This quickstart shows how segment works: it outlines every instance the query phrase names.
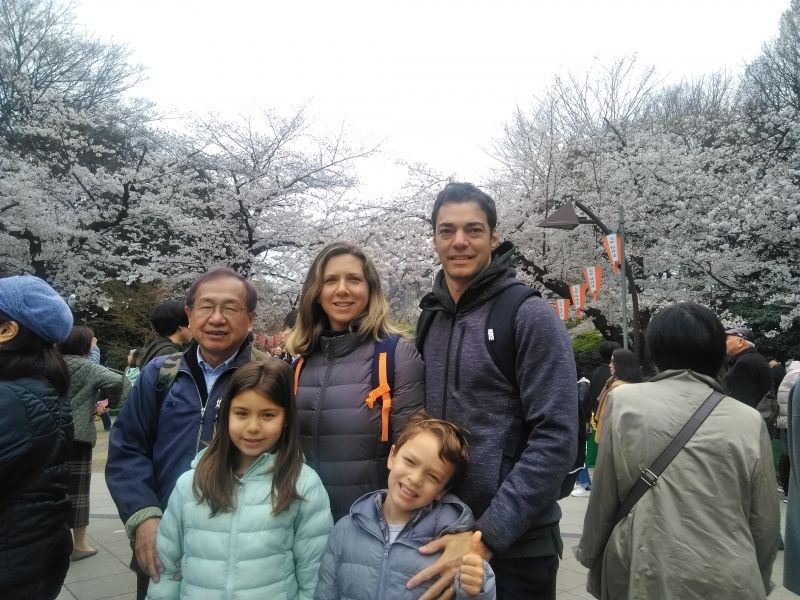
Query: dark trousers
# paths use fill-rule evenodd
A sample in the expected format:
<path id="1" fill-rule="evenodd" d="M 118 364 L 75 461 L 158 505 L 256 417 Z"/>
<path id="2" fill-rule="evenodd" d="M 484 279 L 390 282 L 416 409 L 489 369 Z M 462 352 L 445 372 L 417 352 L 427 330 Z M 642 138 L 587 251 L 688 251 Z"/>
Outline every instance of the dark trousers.
<path id="1" fill-rule="evenodd" d="M 777 470 L 778 480 L 784 490 L 784 495 L 788 497 L 788 490 L 790 474 L 790 458 L 788 454 L 788 434 L 786 429 L 779 429 L 779 435 L 781 452 Z"/>
<path id="2" fill-rule="evenodd" d="M 496 576 L 497 600 L 556 600 L 556 579 L 559 563 L 558 555 L 529 558 L 494 558 L 490 562 Z"/>

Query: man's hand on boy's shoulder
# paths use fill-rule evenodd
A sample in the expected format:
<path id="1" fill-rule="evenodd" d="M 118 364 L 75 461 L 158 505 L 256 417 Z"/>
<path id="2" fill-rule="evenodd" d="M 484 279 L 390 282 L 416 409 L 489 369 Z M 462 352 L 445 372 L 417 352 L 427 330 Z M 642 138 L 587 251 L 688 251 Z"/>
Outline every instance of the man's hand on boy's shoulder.
<path id="1" fill-rule="evenodd" d="M 442 555 L 435 563 L 421 571 L 408 581 L 407 588 L 411 589 L 424 582 L 438 576 L 438 580 L 421 596 L 419 600 L 449 600 L 455 596 L 454 582 L 455 576 L 462 564 L 462 559 L 473 549 L 484 559 L 488 561 L 491 557 L 491 551 L 479 540 L 473 545 L 473 532 L 469 531 L 455 534 L 448 534 L 419 548 L 420 552 L 424 554 L 434 554 L 441 551 Z"/>

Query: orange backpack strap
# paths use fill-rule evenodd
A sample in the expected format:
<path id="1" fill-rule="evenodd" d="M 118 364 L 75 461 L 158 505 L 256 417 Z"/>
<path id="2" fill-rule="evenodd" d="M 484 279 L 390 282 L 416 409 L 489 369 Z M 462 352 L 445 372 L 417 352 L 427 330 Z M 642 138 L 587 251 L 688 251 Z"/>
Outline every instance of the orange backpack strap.
<path id="1" fill-rule="evenodd" d="M 300 356 L 296 360 L 294 364 L 294 393 L 296 397 L 298 391 L 300 374 L 302 367 L 304 363 L 304 357 Z"/>
<path id="2" fill-rule="evenodd" d="M 371 410 L 377 400 L 381 398 L 381 431 L 380 442 L 389 443 L 390 431 L 390 418 L 392 403 L 391 393 L 394 381 L 395 359 L 395 350 L 400 336 L 395 334 L 380 340 L 375 344 L 372 366 L 372 389 L 365 401 L 367 405 Z"/>

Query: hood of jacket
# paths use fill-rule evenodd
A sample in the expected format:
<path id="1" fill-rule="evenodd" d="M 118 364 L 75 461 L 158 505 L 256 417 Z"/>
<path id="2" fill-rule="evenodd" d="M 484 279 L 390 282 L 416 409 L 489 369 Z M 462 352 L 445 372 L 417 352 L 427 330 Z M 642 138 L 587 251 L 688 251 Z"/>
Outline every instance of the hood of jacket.
<path id="1" fill-rule="evenodd" d="M 420 303 L 421 310 L 442 310 L 452 314 L 465 311 L 482 304 L 489 298 L 493 297 L 509 285 L 518 284 L 515 274 L 515 249 L 513 243 L 507 241 L 500 244 L 492 253 L 492 259 L 488 266 L 482 271 L 470 282 L 457 303 L 453 299 L 446 284 L 444 268 L 438 272 L 435 279 L 432 292 L 423 297 Z"/>
<path id="2" fill-rule="evenodd" d="M 453 494 L 448 493 L 439 501 L 419 509 L 412 519 L 406 525 L 397 539 L 406 541 L 413 545 L 418 546 L 428 542 L 433 538 L 450 533 L 471 530 L 475 518 L 468 506 Z M 364 495 L 352 505 L 350 513 L 353 521 L 368 532 L 382 539 L 388 539 L 388 526 L 382 511 L 382 504 L 388 490 L 384 489 Z M 444 528 L 441 523 L 449 523 Z"/>

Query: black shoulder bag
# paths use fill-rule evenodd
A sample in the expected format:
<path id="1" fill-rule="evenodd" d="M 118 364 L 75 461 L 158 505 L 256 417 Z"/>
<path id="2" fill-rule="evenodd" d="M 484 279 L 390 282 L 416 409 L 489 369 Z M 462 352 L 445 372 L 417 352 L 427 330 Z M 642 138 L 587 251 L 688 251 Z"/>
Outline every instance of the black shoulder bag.
<path id="1" fill-rule="evenodd" d="M 627 495 L 616 515 L 615 526 L 626 517 L 634 506 L 646 492 L 656 484 L 660 475 L 683 448 L 725 395 L 714 390 L 704 401 L 683 427 L 650 466 L 649 468 L 643 470 L 639 478 Z"/>

